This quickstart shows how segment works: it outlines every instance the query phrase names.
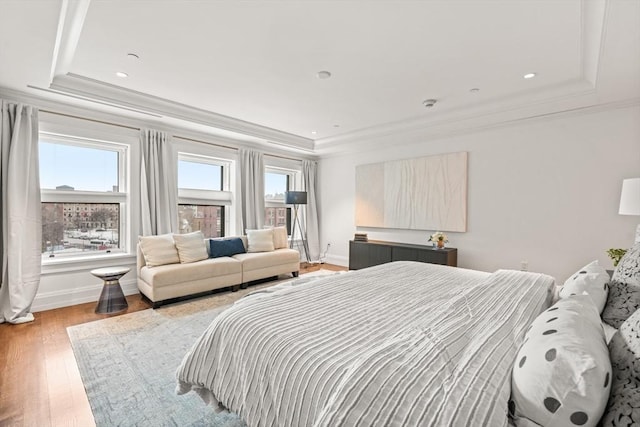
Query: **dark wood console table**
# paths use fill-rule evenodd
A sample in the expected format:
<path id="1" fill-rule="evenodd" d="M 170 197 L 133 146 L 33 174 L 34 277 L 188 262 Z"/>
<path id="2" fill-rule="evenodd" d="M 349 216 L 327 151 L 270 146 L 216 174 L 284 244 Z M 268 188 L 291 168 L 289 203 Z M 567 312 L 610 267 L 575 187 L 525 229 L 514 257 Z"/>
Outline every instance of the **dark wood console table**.
<path id="1" fill-rule="evenodd" d="M 451 248 L 435 249 L 431 246 L 389 242 L 372 240 L 366 242 L 350 240 L 349 249 L 349 270 L 355 270 L 394 261 L 414 261 L 453 266 L 457 266 L 457 248 Z"/>

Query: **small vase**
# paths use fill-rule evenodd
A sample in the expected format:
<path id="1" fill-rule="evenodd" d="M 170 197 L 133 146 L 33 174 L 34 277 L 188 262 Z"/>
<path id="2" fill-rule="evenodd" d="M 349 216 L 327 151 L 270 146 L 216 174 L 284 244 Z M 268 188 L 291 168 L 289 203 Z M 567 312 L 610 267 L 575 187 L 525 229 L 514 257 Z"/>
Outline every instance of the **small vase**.
<path id="1" fill-rule="evenodd" d="M 445 246 L 445 242 L 440 240 L 438 240 L 436 245 L 437 249 L 443 249 Z"/>

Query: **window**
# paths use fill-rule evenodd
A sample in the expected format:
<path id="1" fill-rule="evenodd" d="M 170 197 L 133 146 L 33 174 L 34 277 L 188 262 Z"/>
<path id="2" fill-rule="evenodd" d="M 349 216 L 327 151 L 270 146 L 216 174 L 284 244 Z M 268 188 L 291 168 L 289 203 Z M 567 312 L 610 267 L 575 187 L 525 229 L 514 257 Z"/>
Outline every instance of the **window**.
<path id="1" fill-rule="evenodd" d="M 42 133 L 39 142 L 41 199 L 42 203 L 42 259 L 57 259 L 72 256 L 95 255 L 122 252 L 125 246 L 122 236 L 126 188 L 125 168 L 127 151 L 126 145 L 116 143 Z"/>
<path id="2" fill-rule="evenodd" d="M 229 161 L 220 159 L 184 153 L 179 153 L 178 168 L 178 194 L 179 198 L 178 213 L 178 221 L 179 233 L 186 233 L 194 231 L 202 231 L 205 237 L 221 237 L 225 235 L 225 228 L 228 209 L 231 202 L 231 195 L 229 191 Z"/>
<path id="3" fill-rule="evenodd" d="M 285 192 L 289 191 L 293 186 L 294 175 L 294 171 L 283 170 L 272 168 L 267 168 L 265 174 L 265 217 L 264 222 L 265 226 L 285 226 L 290 235 L 291 209 L 285 205 Z"/>

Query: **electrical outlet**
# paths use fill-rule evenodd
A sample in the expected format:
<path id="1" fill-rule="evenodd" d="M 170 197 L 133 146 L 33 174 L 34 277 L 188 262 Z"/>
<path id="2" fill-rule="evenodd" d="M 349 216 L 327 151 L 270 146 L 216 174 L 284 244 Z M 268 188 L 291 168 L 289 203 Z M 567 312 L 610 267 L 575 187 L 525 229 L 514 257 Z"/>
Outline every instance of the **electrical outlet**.
<path id="1" fill-rule="evenodd" d="M 528 267 L 529 267 L 528 261 L 524 260 L 522 262 L 521 260 L 520 270 L 523 271 L 528 271 Z"/>

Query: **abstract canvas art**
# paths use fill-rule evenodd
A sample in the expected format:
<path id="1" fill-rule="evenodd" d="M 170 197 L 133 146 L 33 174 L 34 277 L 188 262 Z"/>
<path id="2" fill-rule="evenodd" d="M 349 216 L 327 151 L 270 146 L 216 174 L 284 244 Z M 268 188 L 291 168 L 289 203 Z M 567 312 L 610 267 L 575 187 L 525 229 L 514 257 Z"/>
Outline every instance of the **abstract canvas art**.
<path id="1" fill-rule="evenodd" d="M 467 220 L 467 152 L 459 152 L 411 159 L 391 161 L 373 164 L 360 165 L 356 167 L 356 226 L 363 227 L 401 229 L 434 230 L 457 232 L 465 232 Z"/>

